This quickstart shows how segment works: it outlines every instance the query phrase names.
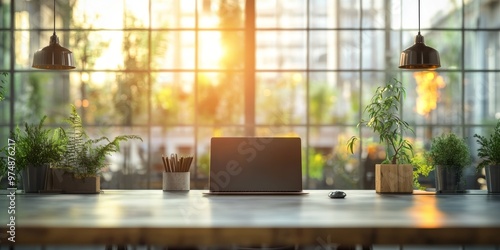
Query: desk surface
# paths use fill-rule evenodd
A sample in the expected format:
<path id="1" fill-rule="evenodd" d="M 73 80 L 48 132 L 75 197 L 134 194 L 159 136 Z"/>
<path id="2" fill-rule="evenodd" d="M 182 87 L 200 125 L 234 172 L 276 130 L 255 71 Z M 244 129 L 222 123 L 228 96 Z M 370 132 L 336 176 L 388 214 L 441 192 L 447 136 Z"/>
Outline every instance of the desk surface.
<path id="1" fill-rule="evenodd" d="M 138 244 L 186 246 L 191 245 L 228 245 L 232 244 L 249 245 L 274 245 L 297 244 L 317 245 L 325 242 L 347 244 L 500 244 L 500 196 L 476 192 L 459 195 L 378 195 L 372 190 L 346 190 L 346 199 L 331 199 L 327 197 L 329 190 L 310 190 L 308 195 L 246 195 L 211 196 L 203 195 L 201 190 L 192 190 L 188 192 L 164 192 L 160 190 L 106 190 L 98 195 L 37 194 L 16 195 L 16 244 Z M 0 198 L 1 207 L 0 216 L 0 230 L 4 234 L 7 217 L 7 196 L 2 194 Z"/>

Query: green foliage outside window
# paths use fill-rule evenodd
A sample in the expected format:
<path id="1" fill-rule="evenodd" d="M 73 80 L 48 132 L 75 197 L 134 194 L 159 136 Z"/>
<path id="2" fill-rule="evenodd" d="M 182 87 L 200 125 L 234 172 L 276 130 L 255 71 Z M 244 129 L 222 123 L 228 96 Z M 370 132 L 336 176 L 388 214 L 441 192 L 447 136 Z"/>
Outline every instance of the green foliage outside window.
<path id="1" fill-rule="evenodd" d="M 4 100 L 5 98 L 5 89 L 6 79 L 8 75 L 8 73 L 6 72 L 1 72 L 0 75 L 0 102 Z"/>

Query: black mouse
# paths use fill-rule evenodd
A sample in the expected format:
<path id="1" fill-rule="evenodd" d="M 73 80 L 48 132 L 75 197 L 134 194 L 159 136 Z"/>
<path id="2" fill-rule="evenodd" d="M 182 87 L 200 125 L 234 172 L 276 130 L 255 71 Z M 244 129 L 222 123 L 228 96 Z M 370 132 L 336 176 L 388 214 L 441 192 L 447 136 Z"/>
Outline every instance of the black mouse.
<path id="1" fill-rule="evenodd" d="M 328 194 L 329 197 L 333 199 L 334 198 L 344 198 L 346 197 L 346 193 L 342 191 L 340 191 L 336 190 L 338 191 L 333 191 Z"/>

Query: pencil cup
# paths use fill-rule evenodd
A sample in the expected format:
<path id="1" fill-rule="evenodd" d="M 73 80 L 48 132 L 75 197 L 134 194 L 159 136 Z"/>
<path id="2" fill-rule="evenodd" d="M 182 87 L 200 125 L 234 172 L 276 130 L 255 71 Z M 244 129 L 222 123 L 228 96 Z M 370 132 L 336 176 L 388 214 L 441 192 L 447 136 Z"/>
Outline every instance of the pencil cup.
<path id="1" fill-rule="evenodd" d="M 190 190 L 190 172 L 163 172 L 163 191 L 186 191 Z"/>

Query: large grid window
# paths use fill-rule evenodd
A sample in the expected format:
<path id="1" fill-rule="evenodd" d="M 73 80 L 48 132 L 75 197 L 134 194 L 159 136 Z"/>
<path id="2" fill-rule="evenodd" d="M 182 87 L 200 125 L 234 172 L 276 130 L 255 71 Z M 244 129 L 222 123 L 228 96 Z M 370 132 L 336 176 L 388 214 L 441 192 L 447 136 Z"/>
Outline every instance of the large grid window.
<path id="1" fill-rule="evenodd" d="M 24 122 L 36 123 L 43 115 L 48 115 L 47 126 L 63 126 L 63 119 L 69 115 L 71 103 L 76 106 L 89 132 L 92 136 L 127 134 L 139 134 L 145 142 L 126 143 L 120 152 L 109 158 L 109 167 L 102 171 L 102 188 L 161 188 L 161 155 L 174 153 L 194 155 L 196 160 L 192 170 L 192 188 L 207 188 L 210 140 L 211 136 L 298 136 L 302 138 L 304 183 L 306 188 L 339 188 L 346 189 L 373 188 L 373 164 L 383 158 L 377 139 L 368 129 L 356 129 L 357 122 L 364 116 L 363 111 L 375 88 L 394 78 L 401 80 L 408 92 L 402 108 L 403 117 L 416 129 L 413 139 L 417 150 L 428 148 L 431 138 L 444 132 L 452 131 L 466 137 L 474 156 L 477 146 L 472 136 L 476 133 L 487 133 L 500 115 L 500 4 L 494 0 L 422 0 L 421 29 L 427 44 L 440 52 L 442 66 L 439 70 L 418 72 L 398 69 L 400 51 L 411 45 L 418 29 L 417 1 L 387 0 L 155 0 L 144 1 L 124 0 L 56 0 L 56 31 L 62 45 L 74 52 L 77 69 L 69 71 L 44 71 L 31 68 L 33 53 L 38 49 L 47 46 L 53 27 L 53 6 L 50 0 L 0 0 L 0 71 L 9 73 L 6 100 L 0 103 L 0 146 L 5 144 L 11 130 Z M 353 135 L 362 136 L 363 142 L 354 155 L 347 153 L 345 142 Z M 480 188 L 471 165 L 467 174 L 469 188 Z"/>

